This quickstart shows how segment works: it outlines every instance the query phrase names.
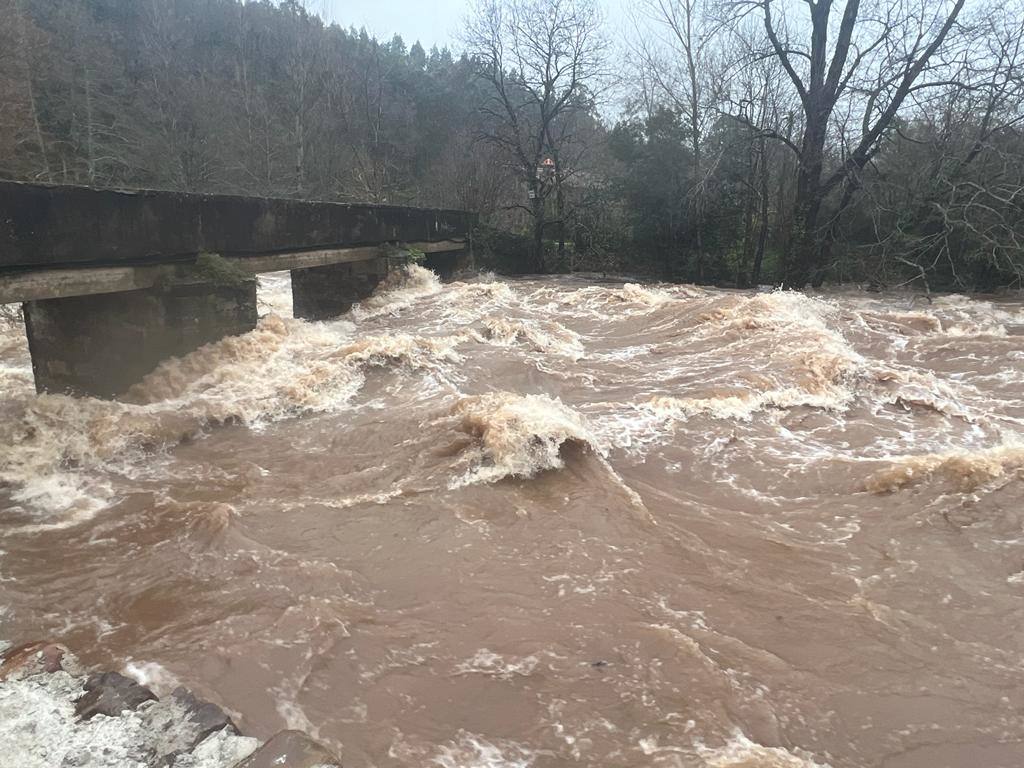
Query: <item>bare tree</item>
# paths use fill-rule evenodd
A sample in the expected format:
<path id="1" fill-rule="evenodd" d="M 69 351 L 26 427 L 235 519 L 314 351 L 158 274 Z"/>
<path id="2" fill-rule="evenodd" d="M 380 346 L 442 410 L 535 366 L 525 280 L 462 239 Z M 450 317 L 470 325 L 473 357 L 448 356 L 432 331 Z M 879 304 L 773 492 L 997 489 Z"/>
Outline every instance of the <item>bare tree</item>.
<path id="1" fill-rule="evenodd" d="M 803 134 L 799 142 L 790 144 L 798 159 L 796 187 L 789 256 L 783 280 L 788 287 L 799 288 L 810 282 L 820 283 L 824 275 L 825 239 L 830 228 L 821 221 L 823 199 L 841 186 L 846 186 L 839 211 L 850 201 L 857 175 L 878 151 L 909 95 L 933 84 L 923 76 L 937 68 L 942 52 L 963 8 L 965 0 L 944 0 L 938 3 L 921 0 L 906 0 L 893 4 L 885 0 L 870 8 L 859 0 L 848 0 L 842 5 L 834 0 L 805 0 L 807 18 L 798 21 L 786 17 L 789 6 L 781 0 L 756 0 L 771 51 L 781 63 L 800 99 L 803 112 Z M 863 113 L 855 135 L 841 137 L 843 152 L 835 168 L 826 168 L 826 144 L 837 108 L 844 96 Z M 837 30 L 829 34 L 835 17 L 839 17 Z M 799 36 L 792 27 L 807 31 Z"/>
<path id="2" fill-rule="evenodd" d="M 787 151 L 781 141 L 791 142 L 793 125 L 793 103 L 786 98 L 784 84 L 786 76 L 775 57 L 762 55 L 756 44 L 756 30 L 747 24 L 735 28 L 730 49 L 727 55 L 730 65 L 728 78 L 732 84 L 724 108 L 727 117 L 745 130 L 748 158 L 748 172 L 743 182 L 745 189 L 745 209 L 742 247 L 737 272 L 737 285 L 756 285 L 760 284 L 769 234 L 771 208 L 781 211 L 788 196 L 781 182 L 773 191 L 771 185 L 773 174 L 783 180 L 789 158 L 779 154 Z"/>
<path id="3" fill-rule="evenodd" d="M 564 233 L 565 205 L 563 185 L 566 171 L 563 152 L 572 131 L 570 127 L 574 114 L 591 108 L 594 89 L 601 77 L 606 44 L 601 35 L 601 18 L 593 0 L 479 0 L 468 21 L 465 42 L 477 65 L 478 76 L 488 85 L 488 98 L 482 108 L 486 123 L 485 138 L 504 149 L 531 197 L 527 209 L 532 220 L 533 269 L 545 271 L 544 241 L 547 218 L 546 198 L 554 191 L 561 229 Z M 539 170 L 546 158 L 554 163 L 553 184 L 547 183 Z"/>
<path id="4" fill-rule="evenodd" d="M 158 180 L 160 185 L 187 192 L 209 191 L 221 176 L 221 159 L 215 155 L 209 139 L 213 131 L 208 123 L 210 90 L 205 81 L 206 72 L 189 66 L 189 53 L 194 44 L 182 6 L 157 0 L 147 0 L 138 7 L 145 21 L 142 30 L 142 44 L 148 54 L 133 94 L 135 105 L 131 140 L 136 168 L 147 176 Z"/>
<path id="5" fill-rule="evenodd" d="M 693 218 L 696 276 L 698 280 L 703 280 L 705 259 L 704 230 L 705 215 L 715 160 L 706 156 L 706 138 L 718 114 L 717 108 L 722 95 L 720 43 L 725 24 L 715 16 L 707 0 L 641 0 L 638 9 L 640 28 L 632 46 L 644 71 L 643 80 L 650 83 L 656 92 L 655 98 L 660 102 L 666 102 L 682 115 L 689 131 L 693 183 L 690 194 Z"/>
<path id="6" fill-rule="evenodd" d="M 53 176 L 48 153 L 48 142 L 40 117 L 41 112 L 36 83 L 41 56 L 42 33 L 34 24 L 19 0 L 0 0 L 0 17 L 5 21 L 0 27 L 0 154 L 0 171 L 16 175 L 24 174 L 35 180 L 52 181 Z"/>
<path id="7" fill-rule="evenodd" d="M 286 108 L 290 117 L 293 154 L 293 181 L 291 193 L 298 197 L 308 197 L 311 193 L 309 176 L 310 150 L 316 137 L 316 131 L 319 124 L 318 113 L 321 108 L 324 94 L 322 20 L 310 13 L 302 0 L 290 0 L 284 5 L 290 12 L 292 22 L 283 67 L 290 86 Z"/>
<path id="8" fill-rule="evenodd" d="M 398 125 L 411 118 L 412 110 L 396 104 L 395 70 L 398 58 L 388 48 L 374 40 L 366 43 L 360 54 L 351 64 L 348 73 L 351 83 L 348 93 L 349 98 L 342 112 L 344 122 L 353 138 L 351 153 L 350 186 L 358 192 L 359 199 L 381 202 L 395 202 L 405 197 L 392 136 Z"/>
<path id="9" fill-rule="evenodd" d="M 987 272 L 1020 282 L 1024 276 L 1024 228 L 1021 213 L 1024 208 L 1024 137 L 1019 130 L 1024 120 L 1024 8 L 1019 1 L 986 11 L 959 58 L 954 78 L 931 90 L 928 99 L 915 99 L 910 119 L 898 126 L 889 152 L 880 153 L 873 176 L 863 179 L 866 209 L 876 239 L 866 244 L 873 280 L 882 284 L 917 279 L 927 287 L 933 275 L 947 273 L 950 282 L 964 290 L 980 283 L 992 288 Z"/>
<path id="10" fill-rule="evenodd" d="M 231 190 L 266 195 L 282 194 L 285 190 L 281 178 L 286 164 L 298 153 L 291 153 L 284 139 L 288 136 L 287 116 L 281 117 L 272 103 L 272 85 L 261 69 L 261 54 L 268 38 L 258 8 L 246 2 L 232 6 L 224 24 L 230 29 L 232 44 L 232 86 L 226 93 L 230 99 L 224 115 L 225 126 L 217 135 L 223 155 L 231 158 Z"/>

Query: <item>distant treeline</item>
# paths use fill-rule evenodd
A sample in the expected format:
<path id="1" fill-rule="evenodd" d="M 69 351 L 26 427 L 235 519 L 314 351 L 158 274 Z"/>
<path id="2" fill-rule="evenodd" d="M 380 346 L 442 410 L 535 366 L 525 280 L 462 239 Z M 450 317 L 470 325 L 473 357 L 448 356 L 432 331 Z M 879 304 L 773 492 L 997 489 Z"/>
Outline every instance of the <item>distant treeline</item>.
<path id="1" fill-rule="evenodd" d="M 1019 0 L 965 10 L 963 0 L 910 3 L 815 0 L 638 0 L 635 31 L 613 39 L 592 0 L 478 0 L 467 17 L 459 55 L 324 23 L 295 0 L 0 0 L 0 177 L 33 181 L 466 208 L 482 214 L 478 243 L 498 267 L 514 271 L 629 271 L 677 280 L 743 285 L 771 283 L 797 287 L 829 281 L 955 289 L 1017 288 L 1024 270 L 1024 11 Z"/>

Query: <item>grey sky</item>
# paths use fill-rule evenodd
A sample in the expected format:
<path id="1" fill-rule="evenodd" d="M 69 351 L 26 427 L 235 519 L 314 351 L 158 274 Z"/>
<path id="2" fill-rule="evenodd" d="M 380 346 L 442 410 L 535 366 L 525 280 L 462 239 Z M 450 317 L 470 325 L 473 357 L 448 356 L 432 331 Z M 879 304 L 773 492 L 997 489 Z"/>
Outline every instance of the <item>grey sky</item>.
<path id="1" fill-rule="evenodd" d="M 418 39 L 427 51 L 433 45 L 440 47 L 447 45 L 454 50 L 459 50 L 458 35 L 459 29 L 470 7 L 470 0 L 309 0 L 308 6 L 329 20 L 344 26 L 365 27 L 372 34 L 383 40 L 388 40 L 397 32 L 409 46 Z M 611 31 L 626 18 L 623 9 L 628 0 L 601 0 Z"/>
<path id="2" fill-rule="evenodd" d="M 433 45 L 457 48 L 457 35 L 459 27 L 469 7 L 469 0 L 314 0 L 310 4 L 315 10 L 322 4 L 327 18 L 344 26 L 365 27 L 372 34 L 383 40 L 388 40 L 397 32 L 409 46 L 418 39 L 427 50 Z"/>

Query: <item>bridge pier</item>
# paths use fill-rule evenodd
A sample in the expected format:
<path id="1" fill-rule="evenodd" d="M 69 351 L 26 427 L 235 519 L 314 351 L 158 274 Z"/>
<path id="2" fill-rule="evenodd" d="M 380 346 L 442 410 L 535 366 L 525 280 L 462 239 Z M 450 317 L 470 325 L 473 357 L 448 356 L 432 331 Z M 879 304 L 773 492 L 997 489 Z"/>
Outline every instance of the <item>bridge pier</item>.
<path id="1" fill-rule="evenodd" d="M 109 398 L 120 396 L 168 357 L 184 355 L 205 344 L 253 329 L 257 324 L 256 282 L 252 278 L 225 284 L 194 282 L 112 293 L 28 301 L 23 304 L 28 339 L 37 391 L 63 393 Z"/>
<path id="2" fill-rule="evenodd" d="M 291 280 L 294 317 L 308 320 L 322 320 L 334 318 L 348 311 L 353 304 L 369 297 L 388 273 L 388 262 L 386 258 L 377 259 L 291 270 Z"/>
<path id="3" fill-rule="evenodd" d="M 424 265 L 436 273 L 444 280 L 449 280 L 463 271 L 471 269 L 475 265 L 471 248 L 466 248 L 461 250 L 453 250 L 430 253 L 426 255 Z"/>
<path id="4" fill-rule="evenodd" d="M 304 319 L 326 319 L 340 315 L 371 294 L 387 273 L 389 260 L 381 255 L 400 249 L 422 254 L 443 276 L 464 268 L 476 215 L 465 211 L 196 194 L 146 190 L 106 190 L 0 181 L 0 304 L 22 302 L 38 391 L 115 397 L 123 394 L 167 357 L 184 355 L 204 344 L 254 328 L 257 320 L 255 274 L 291 269 L 295 315 Z"/>

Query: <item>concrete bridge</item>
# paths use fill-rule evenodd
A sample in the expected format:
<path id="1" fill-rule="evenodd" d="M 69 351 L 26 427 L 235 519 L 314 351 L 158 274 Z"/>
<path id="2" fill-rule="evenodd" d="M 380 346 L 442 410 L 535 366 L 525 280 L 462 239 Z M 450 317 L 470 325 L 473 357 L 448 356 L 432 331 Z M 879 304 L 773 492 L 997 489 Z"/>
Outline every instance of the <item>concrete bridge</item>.
<path id="1" fill-rule="evenodd" d="M 371 293 L 387 272 L 393 256 L 413 250 L 425 253 L 427 265 L 445 275 L 471 261 L 470 234 L 476 216 L 463 211 L 146 191 L 126 191 L 0 182 L 0 303 L 22 302 L 37 391 L 117 397 L 169 356 L 181 356 L 208 342 L 253 329 L 257 323 L 256 273 L 291 269 L 294 315 L 310 320 L 338 316 Z"/>

